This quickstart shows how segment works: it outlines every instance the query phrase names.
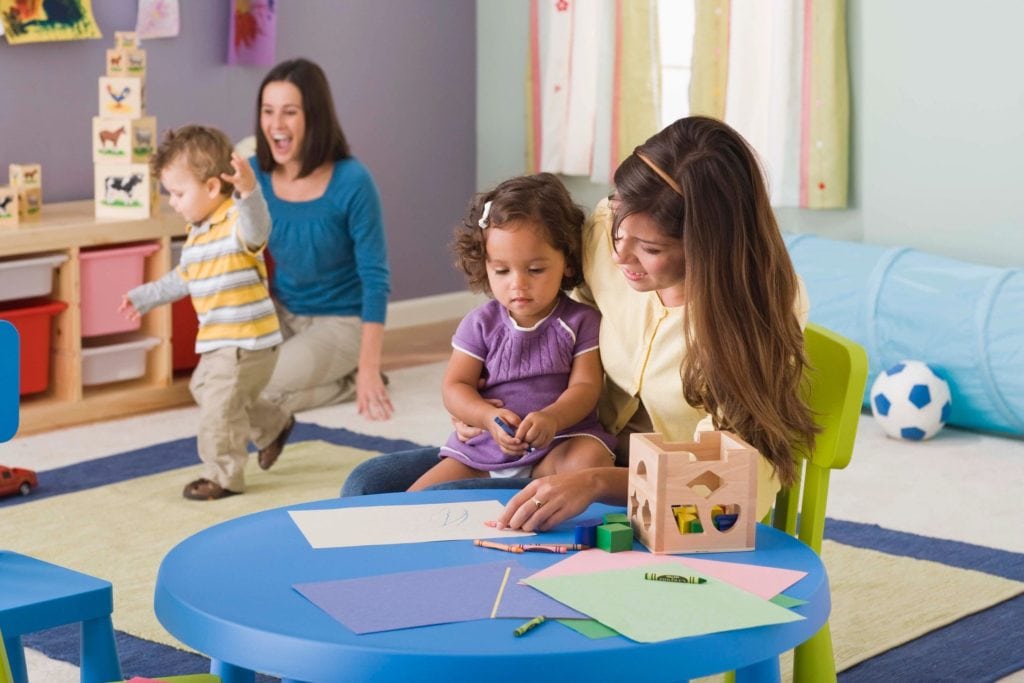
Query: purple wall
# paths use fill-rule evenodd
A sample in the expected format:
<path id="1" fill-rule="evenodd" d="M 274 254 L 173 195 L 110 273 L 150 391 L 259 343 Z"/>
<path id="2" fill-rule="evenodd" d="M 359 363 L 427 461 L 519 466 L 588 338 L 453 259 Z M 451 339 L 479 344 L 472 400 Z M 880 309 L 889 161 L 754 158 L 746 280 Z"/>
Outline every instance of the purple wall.
<path id="1" fill-rule="evenodd" d="M 382 194 L 392 273 L 392 301 L 464 289 L 464 279 L 454 271 L 447 248 L 452 229 L 475 189 L 475 0 L 448 0 L 444 2 L 351 0 L 307 0 L 278 4 L 277 60 L 305 56 L 319 63 L 329 76 L 339 117 L 354 152 L 372 171 Z M 111 46 L 114 30 L 134 30 L 137 0 L 106 0 L 92 3 L 104 39 L 11 46 L 0 39 L 0 184 L 5 183 L 7 163 L 42 163 L 45 203 L 92 197 L 91 119 L 97 112 L 97 78 L 104 74 L 105 50 Z M 253 133 L 256 91 L 266 69 L 225 64 L 229 2 L 181 2 L 181 29 L 179 37 L 147 41 L 147 112 L 157 117 L 160 131 L 188 123 L 217 125 L 235 140 Z"/>

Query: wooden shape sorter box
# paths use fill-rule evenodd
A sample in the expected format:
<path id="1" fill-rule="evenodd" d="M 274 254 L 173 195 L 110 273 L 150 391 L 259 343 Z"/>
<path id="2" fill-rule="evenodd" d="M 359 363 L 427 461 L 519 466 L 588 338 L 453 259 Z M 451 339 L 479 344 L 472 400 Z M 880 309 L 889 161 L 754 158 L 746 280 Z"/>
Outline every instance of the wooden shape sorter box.
<path id="1" fill-rule="evenodd" d="M 699 433 L 695 442 L 667 442 L 658 434 L 632 434 L 630 447 L 628 514 L 636 536 L 651 552 L 662 554 L 753 550 L 756 528 L 757 474 L 759 453 L 751 446 L 729 432 L 709 431 Z M 737 516 L 730 519 L 731 527 L 716 522 L 717 515 L 726 514 Z M 678 519 L 692 516 L 697 525 L 685 526 Z"/>
<path id="2" fill-rule="evenodd" d="M 136 119 L 93 117 L 93 133 L 92 138 L 93 162 L 97 164 L 110 163 L 149 163 L 155 150 L 157 130 L 156 117 L 146 116 Z"/>
<path id="3" fill-rule="evenodd" d="M 95 185 L 94 189 L 95 215 L 99 218 L 145 218 L 155 214 L 159 201 L 157 184 L 152 177 L 149 164 L 133 164 L 105 163 L 95 165 Z"/>

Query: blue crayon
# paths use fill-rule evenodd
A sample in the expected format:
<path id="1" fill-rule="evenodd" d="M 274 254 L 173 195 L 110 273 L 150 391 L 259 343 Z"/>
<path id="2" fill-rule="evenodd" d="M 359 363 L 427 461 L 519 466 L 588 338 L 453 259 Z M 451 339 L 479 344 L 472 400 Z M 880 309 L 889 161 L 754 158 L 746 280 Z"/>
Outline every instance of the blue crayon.
<path id="1" fill-rule="evenodd" d="M 516 430 L 514 429 L 500 417 L 496 416 L 494 419 L 495 423 L 507 434 L 511 437 L 516 438 Z M 526 452 L 533 452 L 534 448 L 531 446 L 527 446 Z"/>

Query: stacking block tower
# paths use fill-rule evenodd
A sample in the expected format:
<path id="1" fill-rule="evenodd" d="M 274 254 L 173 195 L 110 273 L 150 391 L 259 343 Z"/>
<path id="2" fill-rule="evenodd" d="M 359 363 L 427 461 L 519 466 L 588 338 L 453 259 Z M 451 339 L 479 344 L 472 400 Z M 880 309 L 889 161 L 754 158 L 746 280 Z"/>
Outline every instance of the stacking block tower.
<path id="1" fill-rule="evenodd" d="M 111 218 L 144 218 L 156 213 L 158 205 L 158 184 L 151 174 L 149 163 L 155 150 L 157 133 L 156 118 L 145 114 L 145 91 L 146 57 L 135 34 L 130 32 L 115 32 L 115 48 L 107 50 L 106 75 L 99 78 L 98 89 L 99 115 L 93 118 L 92 135 L 93 160 L 95 169 L 95 216 Z"/>
<path id="2" fill-rule="evenodd" d="M 633 434 L 631 438 L 628 483 L 628 516 L 636 537 L 653 553 L 668 554 L 752 550 L 755 545 L 758 451 L 731 433 L 722 431 L 699 432 L 696 442 L 667 442 L 658 434 Z"/>

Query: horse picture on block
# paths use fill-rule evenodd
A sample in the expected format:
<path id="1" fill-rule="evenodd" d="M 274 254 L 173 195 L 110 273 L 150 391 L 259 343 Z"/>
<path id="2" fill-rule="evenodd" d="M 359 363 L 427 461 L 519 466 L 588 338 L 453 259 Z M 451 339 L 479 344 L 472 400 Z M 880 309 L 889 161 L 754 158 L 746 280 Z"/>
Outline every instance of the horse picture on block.
<path id="1" fill-rule="evenodd" d="M 630 446 L 628 513 L 635 536 L 654 554 L 673 554 L 752 550 L 755 546 L 758 451 L 732 433 L 721 431 L 699 432 L 695 442 L 666 442 L 660 434 L 632 434 Z"/>

